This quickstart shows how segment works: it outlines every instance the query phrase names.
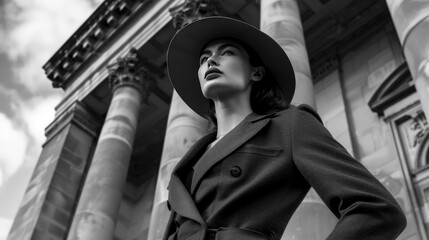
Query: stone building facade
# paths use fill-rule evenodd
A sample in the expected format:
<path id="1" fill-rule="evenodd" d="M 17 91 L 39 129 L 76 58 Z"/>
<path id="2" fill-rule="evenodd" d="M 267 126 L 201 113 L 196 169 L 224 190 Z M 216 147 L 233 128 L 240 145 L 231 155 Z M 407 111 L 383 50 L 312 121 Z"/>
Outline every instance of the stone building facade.
<path id="1" fill-rule="evenodd" d="M 429 233 L 429 137 L 426 117 L 429 112 L 429 2 L 416 0 L 239 0 L 235 1 L 217 0 L 105 0 L 43 67 L 54 88 L 64 89 L 64 97 L 56 108 L 56 117 L 46 129 L 46 141 L 10 232 L 8 239 L 76 239 L 93 240 L 104 239 L 139 240 L 161 238 L 169 213 L 166 205 L 169 176 L 173 168 L 190 146 L 207 132 L 207 122 L 189 109 L 173 90 L 167 77 L 165 57 L 169 42 L 176 31 L 188 23 L 205 16 L 220 15 L 240 19 L 258 27 L 276 40 L 290 57 L 297 77 L 297 88 L 293 104 L 307 103 L 315 107 L 333 136 L 358 160 L 364 164 L 386 187 L 399 202 L 407 216 L 408 225 L 398 239 L 426 240 Z M 338 221 L 312 189 L 287 225 L 283 239 L 325 239 Z"/>

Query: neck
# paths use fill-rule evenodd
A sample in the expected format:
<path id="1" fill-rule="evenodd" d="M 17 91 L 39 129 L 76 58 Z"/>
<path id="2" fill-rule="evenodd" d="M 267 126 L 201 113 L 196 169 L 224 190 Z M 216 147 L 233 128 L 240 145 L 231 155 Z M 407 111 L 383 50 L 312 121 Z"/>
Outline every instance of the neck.
<path id="1" fill-rule="evenodd" d="M 217 136 L 225 135 L 242 121 L 248 115 L 253 112 L 250 105 L 249 96 L 245 96 L 239 97 L 236 95 L 232 98 L 213 99 L 214 103 L 216 112 L 217 126 Z"/>

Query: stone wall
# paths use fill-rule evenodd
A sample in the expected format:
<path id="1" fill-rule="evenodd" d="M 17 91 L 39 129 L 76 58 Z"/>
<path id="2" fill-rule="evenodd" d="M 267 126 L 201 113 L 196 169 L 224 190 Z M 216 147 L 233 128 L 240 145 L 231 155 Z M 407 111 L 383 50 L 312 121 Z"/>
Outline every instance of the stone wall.
<path id="1" fill-rule="evenodd" d="M 385 31 L 368 39 L 342 56 L 340 64 L 343 72 L 336 70 L 315 84 L 316 107 L 325 125 L 332 134 L 356 159 L 360 161 L 379 179 L 398 201 L 407 215 L 408 226 L 397 239 L 420 239 L 417 235 L 416 223 L 404 179 L 392 132 L 388 123 L 369 108 L 368 103 L 375 91 L 391 72 L 404 62 L 396 35 L 388 26 Z"/>

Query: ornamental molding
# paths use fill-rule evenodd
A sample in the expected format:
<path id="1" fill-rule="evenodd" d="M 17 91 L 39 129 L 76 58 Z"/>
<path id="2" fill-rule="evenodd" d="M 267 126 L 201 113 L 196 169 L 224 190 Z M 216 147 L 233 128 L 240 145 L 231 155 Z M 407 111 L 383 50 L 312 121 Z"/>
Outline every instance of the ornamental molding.
<path id="1" fill-rule="evenodd" d="M 311 69 L 312 75 L 313 83 L 315 83 L 320 80 L 321 80 L 326 76 L 337 69 L 338 69 L 339 64 L 337 58 L 333 57 L 332 58 L 328 58 L 323 61 L 319 62 L 318 62 L 316 66 L 312 67 L 312 71 Z"/>
<path id="2" fill-rule="evenodd" d="M 416 91 L 414 84 L 412 82 L 412 78 L 408 67 L 405 62 L 397 67 L 380 85 L 374 93 L 368 103 L 369 106 L 372 111 L 378 113 L 379 116 L 384 115 L 384 111 L 389 107 L 398 102 L 402 100 Z"/>
<path id="3" fill-rule="evenodd" d="M 407 116 L 410 118 L 409 126 L 408 127 L 410 131 L 414 133 L 411 143 L 411 147 L 414 149 L 417 148 L 415 158 L 416 165 L 416 169 L 411 172 L 415 175 L 419 173 L 424 172 L 429 168 L 429 126 L 424 112 L 421 109 Z"/>
<path id="4" fill-rule="evenodd" d="M 416 133 L 413 140 L 412 147 L 415 147 L 421 145 L 429 128 L 426 118 L 422 110 L 420 110 L 409 116 L 411 119 L 409 128 Z"/>
<path id="5" fill-rule="evenodd" d="M 61 114 L 65 111 L 76 101 L 81 101 L 102 83 L 108 80 L 108 71 L 106 66 L 111 64 L 119 57 L 124 57 L 129 51 L 133 47 L 139 48 L 172 21 L 168 9 L 179 4 L 175 1 L 154 1 L 153 5 L 145 9 L 146 12 L 133 18 L 128 29 L 122 34 L 117 34 L 115 41 L 108 44 L 103 50 L 103 54 L 92 61 L 87 62 L 83 68 L 75 73 L 68 79 L 67 88 L 64 96 L 56 108 L 57 115 Z M 160 95 L 164 95 L 163 101 L 166 101 L 171 97 L 160 90 Z"/>
<path id="6" fill-rule="evenodd" d="M 43 67 L 46 75 L 52 82 L 53 88 L 61 88 L 65 89 L 68 85 L 68 81 L 74 73 L 95 57 L 100 55 L 101 49 L 107 43 L 109 39 L 115 36 L 123 27 L 126 23 L 130 22 L 131 18 L 147 6 L 153 0 L 105 0 L 95 11 L 61 47 L 48 61 Z"/>
<path id="7" fill-rule="evenodd" d="M 421 142 L 419 146 L 418 146 L 416 158 L 419 171 L 418 172 L 424 171 L 425 170 L 429 168 L 429 132 L 427 128 L 424 132 L 424 133 L 421 138 Z"/>
<path id="8" fill-rule="evenodd" d="M 108 78 L 109 80 L 109 86 L 112 91 L 113 92 L 120 87 L 126 86 L 130 86 L 135 88 L 142 93 L 143 102 L 147 102 L 148 97 L 153 89 L 157 88 L 156 79 L 157 77 L 161 78 L 164 77 L 164 71 L 163 71 L 151 63 L 146 59 L 140 55 L 137 49 L 132 48 L 125 57 L 118 58 L 115 63 L 107 66 L 109 74 Z"/>
<path id="9" fill-rule="evenodd" d="M 179 30 L 185 26 L 199 19 L 206 17 L 219 15 L 219 11 L 220 7 L 218 2 L 214 0 L 187 0 L 182 4 L 177 6 L 170 9 L 170 13 L 172 16 L 172 22 L 175 29 Z"/>

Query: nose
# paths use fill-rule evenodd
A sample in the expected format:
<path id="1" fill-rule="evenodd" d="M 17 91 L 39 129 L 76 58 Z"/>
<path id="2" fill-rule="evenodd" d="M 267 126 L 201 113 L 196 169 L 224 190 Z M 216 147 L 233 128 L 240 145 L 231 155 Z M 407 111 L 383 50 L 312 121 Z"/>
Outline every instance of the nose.
<path id="1" fill-rule="evenodd" d="M 207 59 L 208 66 L 219 66 L 218 60 L 215 54 L 214 54 Z"/>

